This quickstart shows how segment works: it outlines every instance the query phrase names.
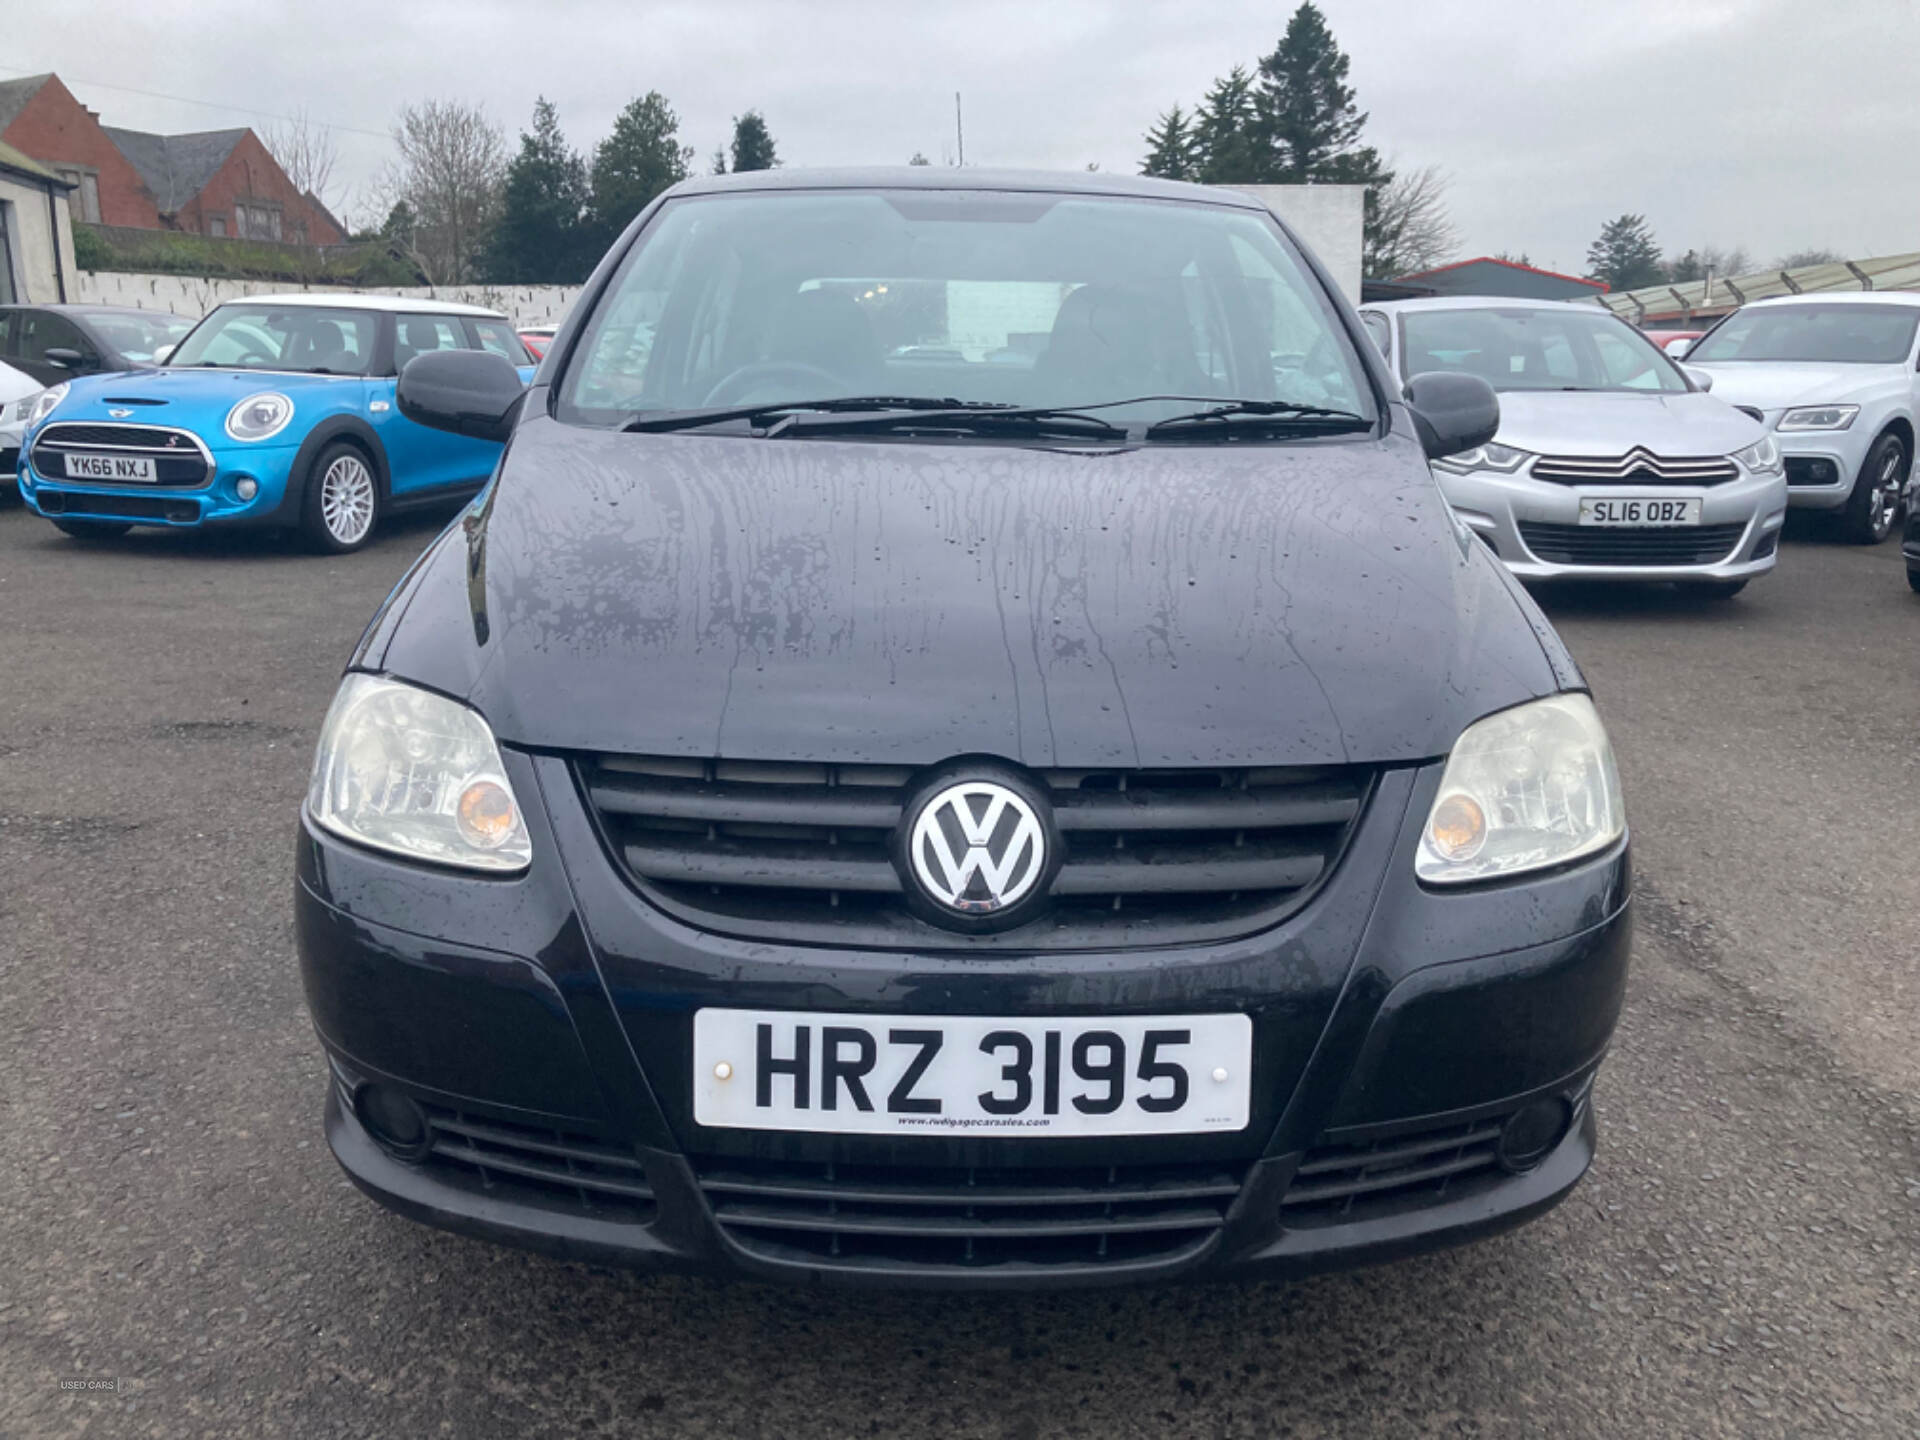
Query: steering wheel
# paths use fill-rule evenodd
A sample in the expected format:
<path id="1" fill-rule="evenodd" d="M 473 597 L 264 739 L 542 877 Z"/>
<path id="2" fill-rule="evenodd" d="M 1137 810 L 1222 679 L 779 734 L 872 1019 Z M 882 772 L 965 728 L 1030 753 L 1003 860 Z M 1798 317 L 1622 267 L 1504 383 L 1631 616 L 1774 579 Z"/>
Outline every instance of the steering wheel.
<path id="1" fill-rule="evenodd" d="M 263 362 L 274 362 L 278 357 L 258 348 L 245 350 L 237 357 L 234 363 L 238 365 L 244 365 L 256 359 Z"/>
<path id="2" fill-rule="evenodd" d="M 819 398 L 845 388 L 843 378 L 819 366 L 797 361 L 772 360 L 748 363 L 734 370 L 717 382 L 707 394 L 703 403 L 708 407 L 745 403 L 761 383 L 781 379 L 812 383 L 813 388 L 796 395 L 786 395 L 779 398 L 796 399 Z"/>

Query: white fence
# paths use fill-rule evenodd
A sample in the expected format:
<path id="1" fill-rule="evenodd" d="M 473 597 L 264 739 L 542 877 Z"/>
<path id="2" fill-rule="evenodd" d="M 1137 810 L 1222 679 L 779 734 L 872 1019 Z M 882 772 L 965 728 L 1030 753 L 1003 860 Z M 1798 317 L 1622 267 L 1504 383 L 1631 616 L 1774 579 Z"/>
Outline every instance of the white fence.
<path id="1" fill-rule="evenodd" d="M 81 270 L 69 288 L 73 302 L 170 311 L 195 320 L 221 302 L 250 295 L 298 292 L 349 293 L 332 286 L 308 286 L 286 282 L 202 278 L 182 276 Z M 517 326 L 556 325 L 565 317 L 581 286 L 481 286 L 440 287 L 373 287 L 363 292 L 474 304 L 501 311 Z"/>

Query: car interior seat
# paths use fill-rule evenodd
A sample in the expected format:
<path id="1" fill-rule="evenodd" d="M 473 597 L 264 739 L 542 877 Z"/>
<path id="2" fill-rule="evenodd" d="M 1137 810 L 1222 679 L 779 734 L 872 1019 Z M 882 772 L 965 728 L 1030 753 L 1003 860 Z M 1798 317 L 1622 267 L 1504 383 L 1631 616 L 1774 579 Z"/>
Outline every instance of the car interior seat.
<path id="1" fill-rule="evenodd" d="M 768 335 L 766 360 L 811 366 L 830 373 L 843 383 L 846 394 L 869 394 L 883 388 L 884 365 L 878 341 L 867 313 L 853 294 L 823 287 L 797 292 L 781 310 Z"/>

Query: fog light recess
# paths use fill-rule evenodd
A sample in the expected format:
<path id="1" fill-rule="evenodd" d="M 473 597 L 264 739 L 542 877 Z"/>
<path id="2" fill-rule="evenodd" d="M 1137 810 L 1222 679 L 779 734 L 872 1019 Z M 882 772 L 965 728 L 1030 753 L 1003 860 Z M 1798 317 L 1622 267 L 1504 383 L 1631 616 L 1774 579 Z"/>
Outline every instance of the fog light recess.
<path id="1" fill-rule="evenodd" d="M 1502 1130 L 1497 1149 L 1498 1161 L 1504 1169 L 1516 1173 L 1530 1170 L 1548 1155 L 1565 1136 L 1571 1119 L 1571 1108 L 1564 1098 L 1554 1097 L 1535 1101 L 1522 1108 L 1510 1119 Z"/>
<path id="2" fill-rule="evenodd" d="M 359 1088 L 354 1095 L 354 1110 L 359 1121 L 373 1139 L 396 1158 L 414 1161 L 425 1157 L 430 1146 L 430 1137 L 425 1114 L 417 1103 L 393 1087 L 370 1083 Z"/>

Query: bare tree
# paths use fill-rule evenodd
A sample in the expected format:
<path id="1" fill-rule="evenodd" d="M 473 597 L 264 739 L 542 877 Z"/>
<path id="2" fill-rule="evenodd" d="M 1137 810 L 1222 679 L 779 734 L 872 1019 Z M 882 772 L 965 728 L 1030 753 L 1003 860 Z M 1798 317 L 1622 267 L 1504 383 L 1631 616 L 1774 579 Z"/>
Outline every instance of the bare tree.
<path id="1" fill-rule="evenodd" d="M 394 227 L 392 236 L 432 284 L 459 284 L 478 277 L 479 261 L 498 213 L 506 165 L 506 148 L 502 130 L 486 118 L 483 108 L 454 101 L 429 100 L 402 108 L 392 131 L 399 158 L 384 171 L 381 186 L 390 213 L 404 205 L 408 224 Z"/>
<path id="2" fill-rule="evenodd" d="M 331 128 L 312 119 L 303 106 L 285 119 L 266 128 L 261 134 L 262 142 L 301 194 L 310 196 L 331 213 L 338 213 L 333 192 L 333 172 L 338 158 L 337 145 Z"/>
<path id="3" fill-rule="evenodd" d="M 1365 269 L 1368 276 L 1386 279 L 1399 275 L 1430 269 L 1446 261 L 1456 250 L 1459 242 L 1445 203 L 1449 180 L 1437 164 L 1414 170 L 1396 171 L 1388 183 L 1370 192 Z"/>

